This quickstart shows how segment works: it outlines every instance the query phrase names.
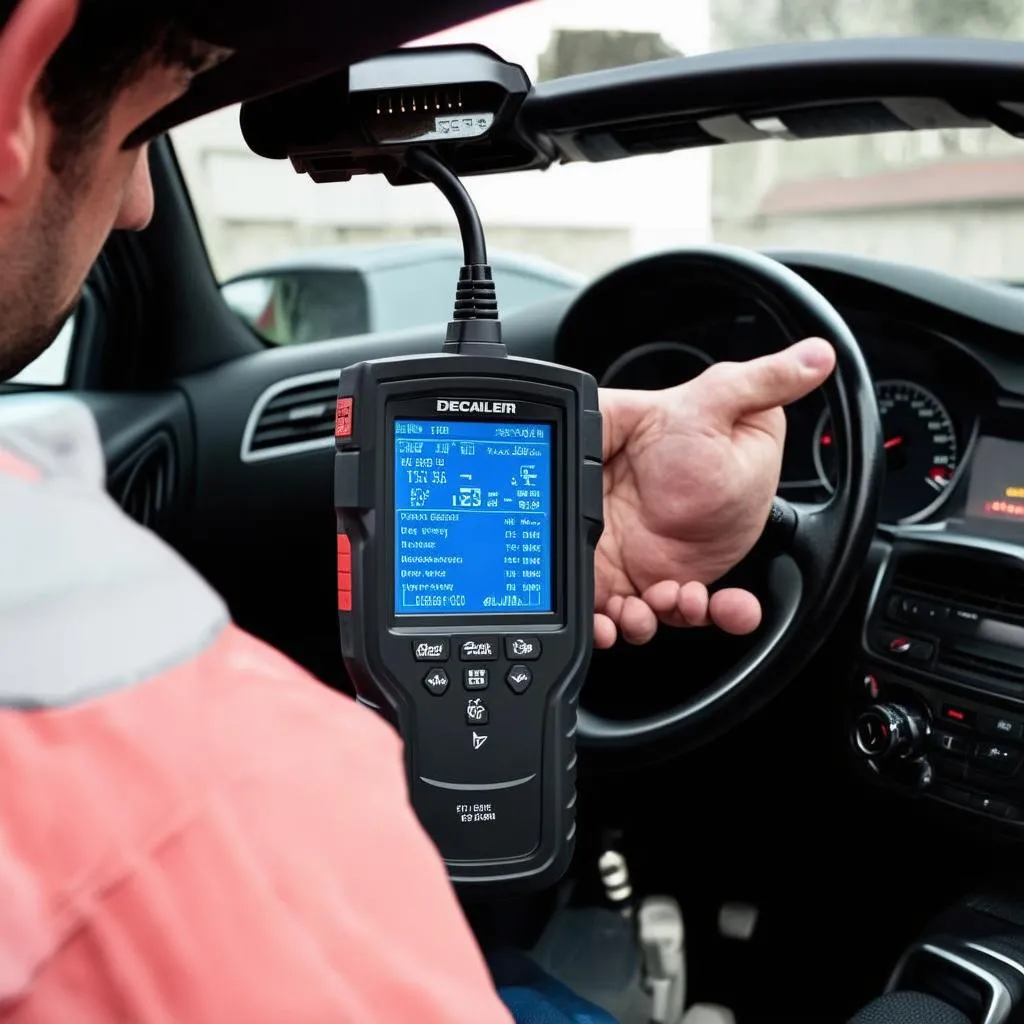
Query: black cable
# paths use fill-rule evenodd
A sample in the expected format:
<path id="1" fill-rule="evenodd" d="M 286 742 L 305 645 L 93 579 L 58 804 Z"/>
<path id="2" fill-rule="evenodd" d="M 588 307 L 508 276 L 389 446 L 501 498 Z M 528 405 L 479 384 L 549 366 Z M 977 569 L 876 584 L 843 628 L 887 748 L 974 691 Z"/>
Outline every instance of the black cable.
<path id="1" fill-rule="evenodd" d="M 465 259 L 457 283 L 453 317 L 449 325 L 444 346 L 445 351 L 451 353 L 502 356 L 507 354 L 502 340 L 495 287 L 491 268 L 488 263 L 484 230 L 475 204 L 459 178 L 445 163 L 429 150 L 413 148 L 406 153 L 408 167 L 436 186 L 452 207 L 459 225 Z"/>
<path id="2" fill-rule="evenodd" d="M 482 266 L 487 264 L 487 252 L 483 227 L 477 210 L 468 192 L 456 174 L 442 161 L 426 149 L 411 149 L 406 156 L 410 167 L 437 187 L 448 201 L 455 213 L 459 226 L 464 252 L 464 263 L 468 266 Z"/>

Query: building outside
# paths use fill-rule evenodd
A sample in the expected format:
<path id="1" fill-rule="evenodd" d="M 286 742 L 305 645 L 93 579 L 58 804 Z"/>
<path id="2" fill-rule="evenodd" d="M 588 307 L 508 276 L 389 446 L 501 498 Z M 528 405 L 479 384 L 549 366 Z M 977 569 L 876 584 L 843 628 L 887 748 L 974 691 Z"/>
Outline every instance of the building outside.
<path id="1" fill-rule="evenodd" d="M 779 140 L 721 147 L 713 153 L 713 233 L 717 240 L 754 247 L 788 246 L 837 250 L 916 264 L 961 275 L 1024 281 L 1024 142 L 995 129 L 966 128 L 930 131 L 900 132 L 795 143 Z M 712 0 L 713 44 L 716 48 L 796 39 L 917 34 L 1020 38 L 1024 24 L 1024 8 L 1013 0 Z"/>
<path id="2" fill-rule="evenodd" d="M 237 108 L 220 112 L 175 130 L 172 138 L 220 279 L 314 248 L 454 235 L 452 212 L 430 185 L 393 188 L 382 179 L 367 177 L 336 185 L 317 185 L 295 174 L 288 163 L 268 161 L 249 153 L 239 133 Z M 601 164 L 557 166 L 546 171 L 472 178 L 467 182 L 485 220 L 491 246 L 535 255 L 591 276 L 637 254 L 710 239 L 710 154 L 701 151 Z M 707 0 L 670 4 L 662 0 L 632 0 L 627 6 L 612 0 L 543 0 L 508 10 L 432 38 L 429 42 L 479 42 L 525 67 L 532 80 L 675 53 L 707 50 L 710 28 Z"/>

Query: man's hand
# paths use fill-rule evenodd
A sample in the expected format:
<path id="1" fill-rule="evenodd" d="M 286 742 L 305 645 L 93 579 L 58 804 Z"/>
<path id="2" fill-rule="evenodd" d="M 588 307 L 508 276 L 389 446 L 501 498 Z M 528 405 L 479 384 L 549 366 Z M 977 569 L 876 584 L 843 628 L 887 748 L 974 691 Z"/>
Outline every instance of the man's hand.
<path id="1" fill-rule="evenodd" d="M 749 554 L 764 529 L 779 480 L 786 426 L 783 408 L 823 384 L 834 368 L 835 354 L 828 342 L 811 338 L 776 354 L 741 363 L 718 363 L 690 382 L 658 392 L 602 389 L 600 399 L 604 422 L 604 533 L 597 549 L 595 639 L 597 647 L 612 647 L 618 631 L 629 643 L 644 644 L 654 637 L 659 623 L 678 627 L 714 624 L 733 635 L 753 632 L 761 622 L 761 608 L 755 596 L 739 589 L 723 590 L 710 597 L 707 589 Z"/>

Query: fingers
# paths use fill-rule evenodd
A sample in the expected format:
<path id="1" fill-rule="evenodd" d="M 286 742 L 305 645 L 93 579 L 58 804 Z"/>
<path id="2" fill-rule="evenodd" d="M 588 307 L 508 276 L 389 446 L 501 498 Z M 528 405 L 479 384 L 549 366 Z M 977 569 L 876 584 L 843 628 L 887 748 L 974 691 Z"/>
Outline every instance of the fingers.
<path id="1" fill-rule="evenodd" d="M 658 619 L 651 607 L 642 599 L 630 596 L 625 600 L 618 623 L 623 639 L 628 643 L 636 645 L 642 645 L 651 641 L 657 633 L 658 625 Z"/>
<path id="2" fill-rule="evenodd" d="M 595 647 L 599 649 L 607 649 L 613 647 L 617 638 L 617 631 L 613 620 L 604 614 L 595 614 L 594 621 L 594 639 Z"/>
<path id="3" fill-rule="evenodd" d="M 780 352 L 745 362 L 715 364 L 687 386 L 701 389 L 700 402 L 710 415 L 730 424 L 745 416 L 793 403 L 823 384 L 835 367 L 835 351 L 829 343 L 821 339 L 815 338 L 799 342 Z"/>
<path id="4" fill-rule="evenodd" d="M 614 646 L 619 630 L 625 642 L 636 645 L 647 644 L 657 632 L 658 620 L 653 610 L 642 600 L 636 597 L 616 598 L 609 603 L 608 614 L 594 614 L 594 643 L 596 648 L 605 649 Z"/>
<path id="5" fill-rule="evenodd" d="M 649 588 L 643 595 L 643 599 L 663 624 L 676 627 L 702 627 L 710 624 L 709 611 L 710 597 L 706 586 L 696 581 L 689 582 L 681 586 L 674 581 L 664 581 Z"/>
<path id="6" fill-rule="evenodd" d="M 599 650 L 614 646 L 619 633 L 628 644 L 641 645 L 650 642 L 656 634 L 660 623 L 672 627 L 704 627 L 712 625 L 726 633 L 738 636 L 747 635 L 757 630 L 762 622 L 762 609 L 756 596 L 747 591 L 736 588 L 725 589 L 710 596 L 706 586 L 693 580 L 682 586 L 672 581 L 664 581 L 649 588 L 642 597 L 613 598 L 604 614 L 596 614 L 594 621 L 594 643 Z"/>
<path id="7" fill-rule="evenodd" d="M 761 625 L 762 611 L 758 600 L 752 593 L 739 589 L 726 589 L 713 594 L 709 604 L 709 616 L 712 623 L 724 632 L 734 635 L 746 635 L 754 632 Z"/>
<path id="8" fill-rule="evenodd" d="M 710 598 L 706 585 L 694 581 L 683 585 L 679 590 L 678 599 L 678 606 L 681 617 L 686 625 L 697 627 L 702 627 L 709 624 L 709 616 Z"/>

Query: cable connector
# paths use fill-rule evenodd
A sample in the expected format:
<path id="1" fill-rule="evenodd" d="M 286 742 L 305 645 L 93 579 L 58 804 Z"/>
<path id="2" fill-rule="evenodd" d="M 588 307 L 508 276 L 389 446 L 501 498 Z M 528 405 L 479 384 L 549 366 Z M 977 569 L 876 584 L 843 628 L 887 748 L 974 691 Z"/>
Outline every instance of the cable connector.
<path id="1" fill-rule="evenodd" d="M 453 317 L 448 327 L 444 348 L 445 352 L 462 354 L 501 355 L 505 353 L 495 287 L 490 266 L 486 264 L 474 264 L 461 267 L 457 286 Z"/>
<path id="2" fill-rule="evenodd" d="M 483 229 L 478 212 L 462 182 L 438 157 L 428 150 L 415 148 L 408 152 L 407 160 L 410 167 L 440 190 L 454 210 L 459 224 L 464 252 L 464 261 L 457 284 L 453 318 L 448 327 L 444 348 L 446 353 L 496 356 L 501 357 L 507 355 L 503 341 L 492 269 L 488 263 Z"/>
<path id="3" fill-rule="evenodd" d="M 498 321 L 498 304 L 491 266 L 485 265 L 462 266 L 457 286 L 453 319 L 457 321 L 478 319 Z"/>

